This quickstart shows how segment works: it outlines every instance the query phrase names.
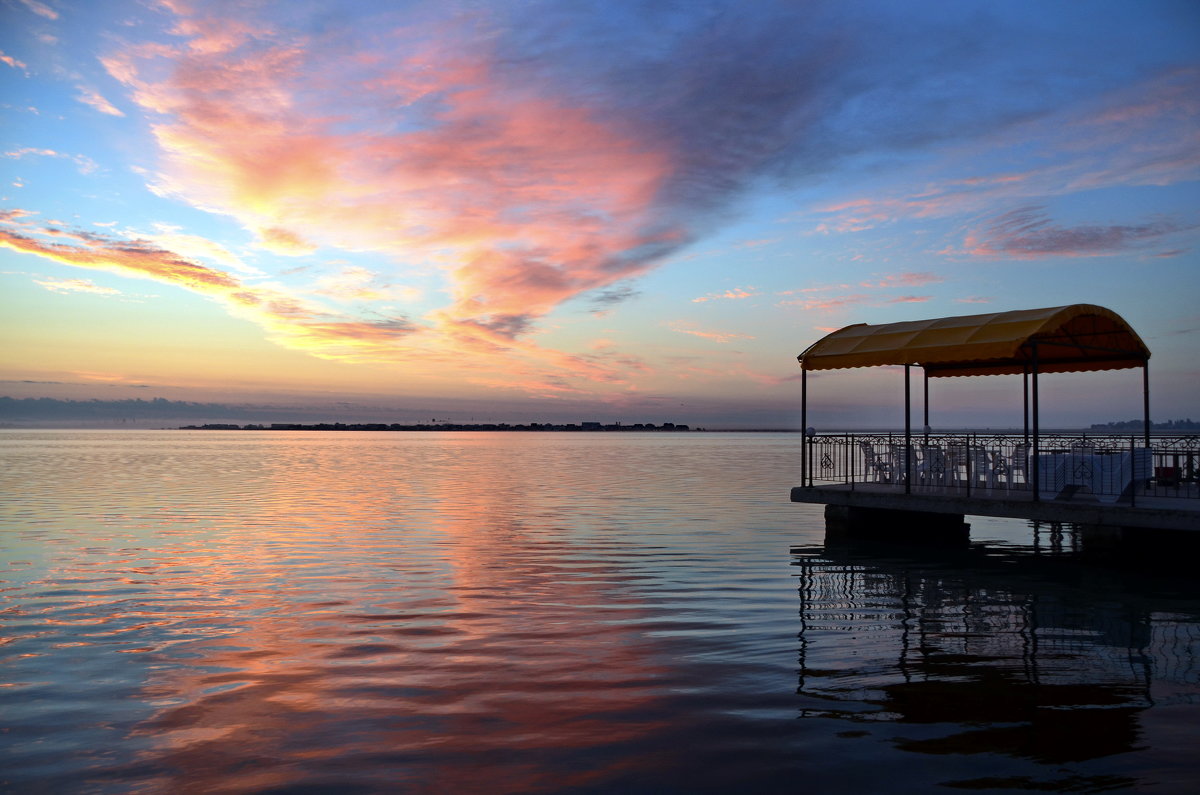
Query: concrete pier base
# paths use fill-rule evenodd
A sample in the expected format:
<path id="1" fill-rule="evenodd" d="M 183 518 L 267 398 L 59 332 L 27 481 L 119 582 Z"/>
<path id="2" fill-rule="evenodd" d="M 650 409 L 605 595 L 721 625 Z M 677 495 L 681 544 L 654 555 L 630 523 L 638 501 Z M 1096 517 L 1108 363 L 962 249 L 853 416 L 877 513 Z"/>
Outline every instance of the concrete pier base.
<path id="1" fill-rule="evenodd" d="M 964 546 L 969 543 L 969 525 L 960 514 L 827 504 L 825 508 L 826 532 L 830 538 L 867 539 L 909 545 L 931 545 Z"/>
<path id="2" fill-rule="evenodd" d="M 1084 558 L 1097 562 L 1146 566 L 1172 570 L 1183 568 L 1192 568 L 1196 559 L 1200 554 L 1200 535 L 1192 532 L 1086 524 L 1076 526 L 1080 541 L 1080 552 Z"/>

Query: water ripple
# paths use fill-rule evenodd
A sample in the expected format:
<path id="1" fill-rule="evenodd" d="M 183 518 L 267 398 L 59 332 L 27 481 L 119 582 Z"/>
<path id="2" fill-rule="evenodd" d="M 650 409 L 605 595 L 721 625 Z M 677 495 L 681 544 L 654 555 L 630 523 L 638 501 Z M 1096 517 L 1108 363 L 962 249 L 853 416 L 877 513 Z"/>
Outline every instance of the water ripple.
<path id="1" fill-rule="evenodd" d="M 1135 583 L 1048 577 L 992 552 L 970 559 L 921 560 L 825 547 L 820 510 L 785 501 L 798 476 L 795 437 L 784 435 L 395 434 L 3 432 L 0 465 L 4 529 L 0 576 L 0 790 L 27 792 L 273 792 L 793 791 L 800 780 L 812 789 L 925 791 L 945 781 L 1017 781 L 1032 787 L 1069 781 L 1082 790 L 1192 772 L 1158 749 L 1200 705 L 1196 660 L 1198 603 Z M 1004 733 L 1015 725 L 1039 732 L 1052 711 L 1076 713 L 1114 733 L 1090 755 L 1047 744 L 1035 753 Z M 1005 548 L 1009 525 L 993 525 L 999 549 Z"/>

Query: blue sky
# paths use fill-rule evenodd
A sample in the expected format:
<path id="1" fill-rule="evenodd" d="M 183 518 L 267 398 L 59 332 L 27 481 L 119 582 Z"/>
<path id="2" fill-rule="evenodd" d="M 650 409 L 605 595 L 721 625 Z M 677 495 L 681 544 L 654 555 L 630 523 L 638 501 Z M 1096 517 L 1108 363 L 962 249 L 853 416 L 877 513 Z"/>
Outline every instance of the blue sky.
<path id="1" fill-rule="evenodd" d="M 1200 82 L 1200 6 L 1190 2 L 1028 3 L 539 2 L 409 3 L 66 2 L 3 0 L 0 53 L 5 178 L 0 183 L 1 394 L 115 398 L 137 395 L 393 411 L 438 406 L 453 419 L 671 421 L 726 427 L 797 425 L 797 352 L 839 326 L 1094 302 L 1122 314 L 1150 345 L 1155 417 L 1196 416 L 1197 262 Z M 1128 373 L 1047 378 L 1049 421 L 1082 425 L 1140 415 L 1140 376 Z M 886 370 L 825 374 L 812 385 L 817 415 L 836 425 L 896 425 L 899 378 Z M 938 406 L 943 424 L 1011 424 L 1020 379 L 987 378 L 945 387 Z"/>

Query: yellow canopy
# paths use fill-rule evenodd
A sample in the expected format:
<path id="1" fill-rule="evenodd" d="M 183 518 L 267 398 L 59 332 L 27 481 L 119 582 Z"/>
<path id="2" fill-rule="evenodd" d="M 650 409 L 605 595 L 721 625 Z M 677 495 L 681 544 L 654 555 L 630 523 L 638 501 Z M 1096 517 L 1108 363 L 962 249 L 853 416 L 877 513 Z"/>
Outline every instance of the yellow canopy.
<path id="1" fill-rule="evenodd" d="M 1032 365 L 1035 347 L 1038 372 L 1100 371 L 1144 366 L 1151 353 L 1131 327 L 1117 314 L 1100 306 L 1080 304 L 1066 306 L 875 325 L 857 324 L 837 330 L 812 345 L 797 358 L 805 371 L 902 364 L 921 365 L 929 377 L 1007 374 L 1020 374 Z"/>

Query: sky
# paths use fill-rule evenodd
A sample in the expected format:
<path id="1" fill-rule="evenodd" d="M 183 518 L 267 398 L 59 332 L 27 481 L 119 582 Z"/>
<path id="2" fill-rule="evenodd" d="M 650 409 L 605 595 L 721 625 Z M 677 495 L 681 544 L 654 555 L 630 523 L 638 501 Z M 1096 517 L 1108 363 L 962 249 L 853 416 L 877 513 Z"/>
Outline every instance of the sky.
<path id="1" fill-rule="evenodd" d="M 827 333 L 846 326 L 1091 302 L 1120 313 L 1148 344 L 1154 419 L 1199 417 L 1200 267 L 1200 5 L 1193 2 L 722 2 L 654 0 L 465 2 L 0 0 L 0 396 L 102 399 L 155 398 L 325 409 L 331 421 L 362 416 L 488 422 L 673 422 L 714 427 L 799 427 L 799 352 Z M 903 379 L 894 367 L 810 375 L 811 421 L 824 428 L 902 425 Z M 1044 377 L 1043 422 L 1068 426 L 1141 417 L 1140 371 Z M 930 389 L 934 427 L 1020 425 L 1020 378 L 941 379 Z"/>

